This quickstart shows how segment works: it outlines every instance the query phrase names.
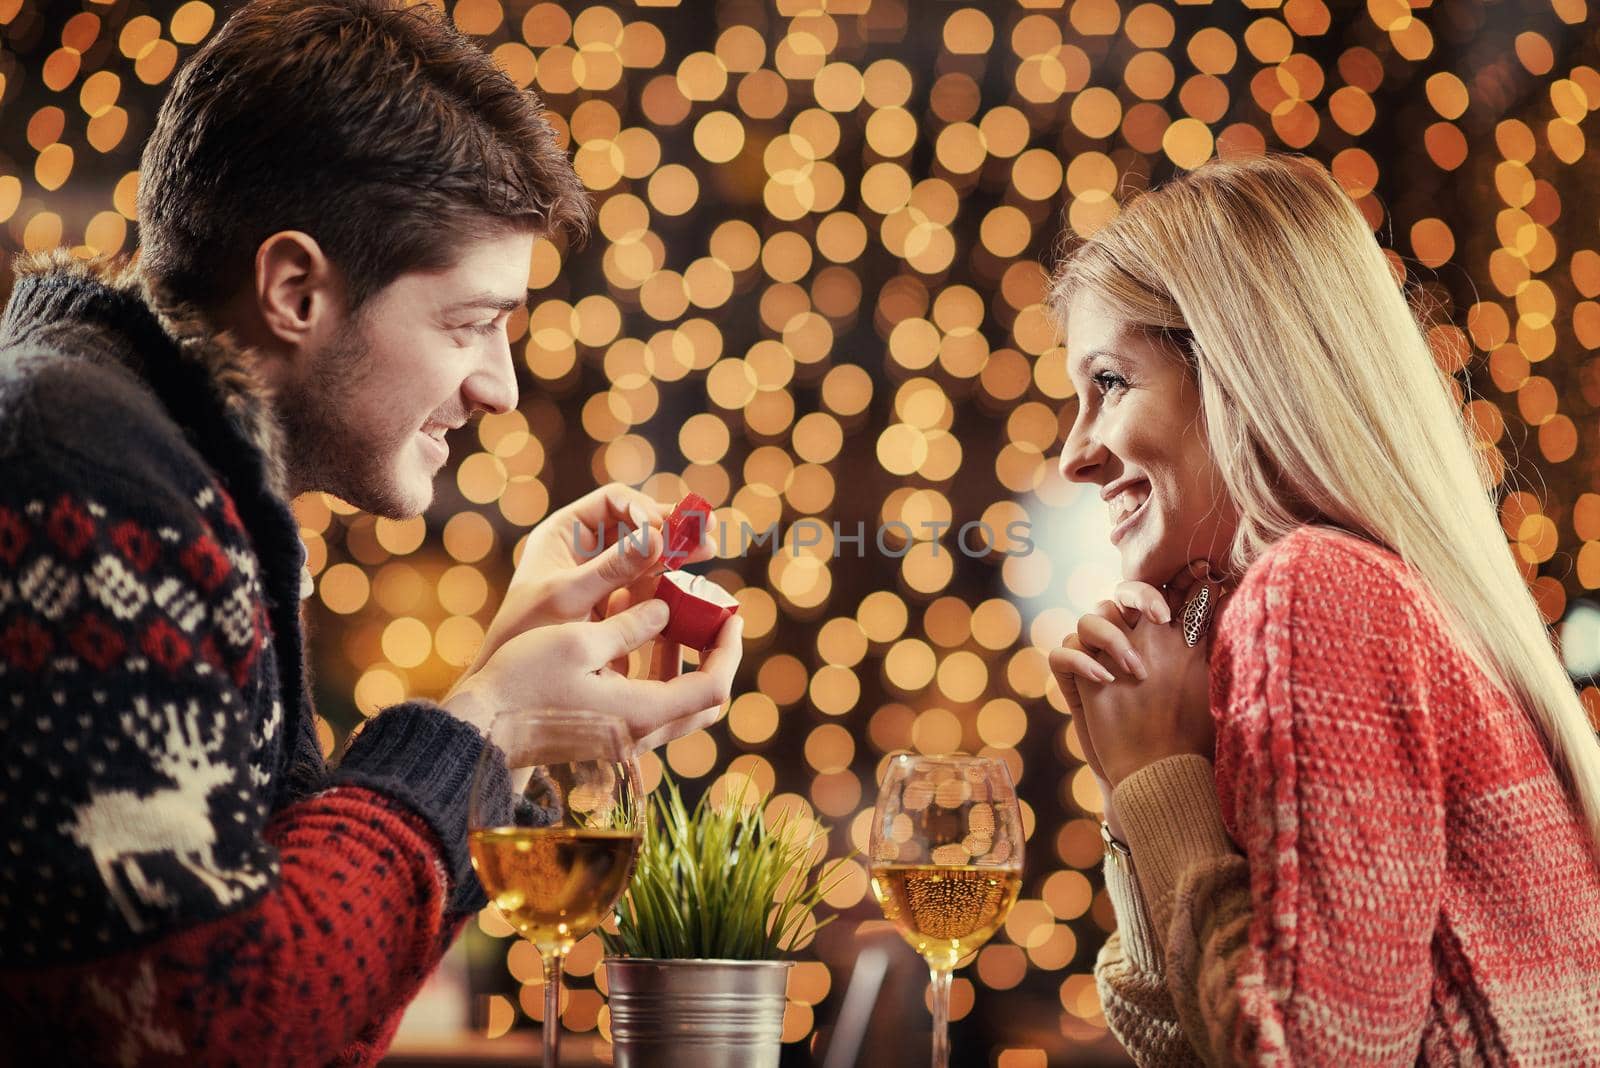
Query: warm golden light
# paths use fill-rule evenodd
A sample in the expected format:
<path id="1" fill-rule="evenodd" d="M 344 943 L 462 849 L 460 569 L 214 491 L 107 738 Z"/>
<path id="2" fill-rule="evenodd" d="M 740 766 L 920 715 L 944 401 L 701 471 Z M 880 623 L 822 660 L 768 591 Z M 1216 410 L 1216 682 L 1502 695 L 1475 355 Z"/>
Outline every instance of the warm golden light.
<path id="1" fill-rule="evenodd" d="M 453 0 L 438 4 L 517 84 L 540 92 L 598 211 L 594 238 L 581 250 L 541 238 L 528 267 L 529 302 L 508 330 L 523 389 L 521 406 L 456 436 L 433 510 L 422 520 L 376 520 L 316 494 L 294 504 L 307 552 L 324 748 L 390 702 L 442 692 L 475 653 L 531 527 L 598 480 L 623 479 L 670 503 L 692 488 L 710 501 L 726 534 L 712 576 L 736 594 L 747 629 L 745 665 L 724 723 L 665 747 L 658 759 L 696 793 L 751 775 L 799 816 L 833 821 L 835 852 L 860 844 L 881 758 L 895 748 L 1003 753 L 1024 782 L 1033 841 L 1023 894 L 1002 935 L 980 953 L 956 1006 L 993 1031 L 999 1065 L 1045 1063 L 987 1007 L 1001 990 L 1058 1017 L 1051 1062 L 1106 1033 L 1089 968 L 1112 917 L 1099 886 L 1096 797 L 1040 649 L 1057 644 L 1095 581 L 1075 554 L 1006 556 L 1008 525 L 1062 513 L 1075 499 L 1054 466 L 1076 399 L 1044 290 L 1059 238 L 1092 235 L 1150 184 L 1219 155 L 1291 149 L 1326 163 L 1389 249 L 1397 275 L 1430 311 L 1428 337 L 1492 477 L 1510 486 L 1500 517 L 1541 609 L 1552 622 L 1600 587 L 1600 494 L 1594 461 L 1600 394 L 1600 252 L 1586 175 L 1600 80 L 1583 0 L 1533 4 L 1508 24 L 1504 5 L 1266 0 L 1240 6 L 1097 0 L 1011 3 L 721 3 L 703 15 L 692 5 Z M 66 245 L 81 257 L 135 248 L 138 152 L 177 66 L 222 23 L 227 7 L 191 0 L 147 15 L 96 2 L 73 14 L 33 0 L 0 0 L 0 239 L 8 252 Z M 792 980 L 783 1038 L 801 1043 L 834 1017 L 856 925 L 875 917 L 862 872 L 831 899 L 846 917 L 804 952 Z M 486 1018 L 492 1034 L 543 1014 L 536 970 L 512 948 Z M 605 1029 L 595 944 L 571 956 L 567 1028 Z M 740 537 L 776 533 L 745 551 Z"/>

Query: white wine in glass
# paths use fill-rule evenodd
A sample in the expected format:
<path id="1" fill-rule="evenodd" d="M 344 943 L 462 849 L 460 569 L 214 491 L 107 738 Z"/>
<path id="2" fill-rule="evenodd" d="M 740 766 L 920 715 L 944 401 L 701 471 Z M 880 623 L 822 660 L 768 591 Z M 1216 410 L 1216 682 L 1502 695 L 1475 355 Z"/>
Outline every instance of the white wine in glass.
<path id="1" fill-rule="evenodd" d="M 497 715 L 475 771 L 469 806 L 469 846 L 473 867 L 489 898 L 515 930 L 537 948 L 542 958 L 545 985 L 544 1068 L 557 1067 L 560 1024 L 559 987 L 562 960 L 575 943 L 603 923 L 628 884 L 642 839 L 643 819 L 638 770 L 622 720 L 596 713 L 570 714 L 522 712 Z"/>
<path id="2" fill-rule="evenodd" d="M 901 755 L 891 759 L 875 808 L 870 841 L 872 889 L 886 917 L 929 964 L 934 1014 L 932 1068 L 947 1068 L 949 1061 L 948 1021 L 951 972 L 989 940 L 1002 924 L 1020 892 L 1024 844 L 1018 803 L 1009 771 L 1001 761 L 986 757 Z"/>

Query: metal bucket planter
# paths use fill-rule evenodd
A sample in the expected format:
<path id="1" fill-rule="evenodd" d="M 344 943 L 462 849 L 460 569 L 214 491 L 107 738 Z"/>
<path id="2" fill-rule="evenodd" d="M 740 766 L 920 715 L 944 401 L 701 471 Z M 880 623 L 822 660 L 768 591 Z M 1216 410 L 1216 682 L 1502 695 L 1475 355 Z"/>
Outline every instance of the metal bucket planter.
<path id="1" fill-rule="evenodd" d="M 611 958 L 605 960 L 611 1028 L 618 1068 L 778 1068 L 787 976 L 793 961 L 662 960 Z"/>

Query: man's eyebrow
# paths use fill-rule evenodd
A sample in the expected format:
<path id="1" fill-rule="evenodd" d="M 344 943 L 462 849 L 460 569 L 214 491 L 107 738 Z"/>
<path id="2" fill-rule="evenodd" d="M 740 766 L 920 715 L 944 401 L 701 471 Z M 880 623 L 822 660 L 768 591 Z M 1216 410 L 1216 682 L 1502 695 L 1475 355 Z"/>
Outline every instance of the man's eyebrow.
<path id="1" fill-rule="evenodd" d="M 514 297 L 497 295 L 489 293 L 478 293 L 447 306 L 443 311 L 452 312 L 476 309 L 489 309 L 505 312 L 513 311 L 524 306 L 527 299 L 523 296 Z"/>

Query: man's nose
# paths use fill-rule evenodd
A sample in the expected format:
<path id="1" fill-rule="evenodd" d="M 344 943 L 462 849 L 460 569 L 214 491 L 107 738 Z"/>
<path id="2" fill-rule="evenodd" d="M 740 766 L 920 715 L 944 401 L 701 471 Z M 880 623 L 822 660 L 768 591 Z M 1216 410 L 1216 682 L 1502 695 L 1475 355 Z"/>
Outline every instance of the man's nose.
<path id="1" fill-rule="evenodd" d="M 518 388 L 508 337 L 504 330 L 496 335 L 497 343 L 488 350 L 483 365 L 469 377 L 462 387 L 465 399 L 472 409 L 480 409 L 497 414 L 515 409 L 518 399 Z"/>

